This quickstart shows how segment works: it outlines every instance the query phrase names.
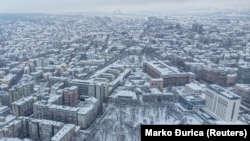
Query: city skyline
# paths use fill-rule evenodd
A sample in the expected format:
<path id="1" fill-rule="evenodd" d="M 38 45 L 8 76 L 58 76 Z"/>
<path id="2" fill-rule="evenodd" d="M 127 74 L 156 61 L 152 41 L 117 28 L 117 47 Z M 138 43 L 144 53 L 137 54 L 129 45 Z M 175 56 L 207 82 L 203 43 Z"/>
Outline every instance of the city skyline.
<path id="1" fill-rule="evenodd" d="M 249 9 L 236 6 L 228 6 L 236 1 L 228 1 L 224 0 L 219 3 L 204 2 L 194 3 L 199 0 L 180 0 L 174 2 L 159 0 L 155 3 L 151 0 L 121 1 L 108 0 L 100 2 L 96 0 L 90 2 L 76 0 L 68 1 L 64 0 L 48 2 L 25 0 L 21 2 L 11 0 L 0 5 L 0 140 L 13 141 L 29 140 L 56 141 L 143 141 L 143 125 L 164 125 L 193 134 L 189 136 L 197 137 L 192 132 L 197 132 L 193 125 L 212 125 L 214 131 L 216 125 L 232 125 L 232 131 L 227 126 L 223 132 L 234 133 L 233 131 L 249 132 L 250 118 L 250 18 Z M 173 125 L 190 125 L 191 132 L 174 127 Z M 105 12 L 105 5 L 111 7 Z M 8 10 L 13 13 L 3 13 Z M 222 132 L 221 128 L 216 134 Z M 152 131 L 157 132 L 152 127 Z"/>
<path id="2" fill-rule="evenodd" d="M 218 8 L 225 7 L 246 6 L 250 5 L 250 2 L 246 0 L 242 0 L 238 1 L 234 0 L 224 0 L 218 1 L 214 0 L 207 2 L 196 0 L 180 0 L 176 1 L 170 0 L 130 0 L 126 1 L 118 0 L 108 0 L 102 1 L 94 0 L 90 1 L 84 0 L 75 0 L 71 1 L 65 0 L 41 1 L 23 0 L 24 1 L 12 0 L 6 1 L 0 0 L 1 3 L 0 8 L 0 13 L 22 13 L 26 12 L 31 13 L 35 12 L 46 13 L 54 13 L 87 12 L 96 11 L 100 12 L 101 11 L 112 12 L 113 10 L 120 9 L 126 11 L 143 11 L 165 10 L 169 9 L 180 10 L 184 8 L 204 8 L 213 7 Z"/>

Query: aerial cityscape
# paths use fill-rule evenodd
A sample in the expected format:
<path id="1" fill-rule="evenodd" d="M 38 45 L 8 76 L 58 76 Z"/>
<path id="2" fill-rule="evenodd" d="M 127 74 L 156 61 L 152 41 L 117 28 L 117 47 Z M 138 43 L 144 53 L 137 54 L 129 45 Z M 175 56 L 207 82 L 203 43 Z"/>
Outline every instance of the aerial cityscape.
<path id="1" fill-rule="evenodd" d="M 140 141 L 140 128 L 142 124 L 158 125 L 162 124 L 173 125 L 250 125 L 250 119 L 250 8 L 234 7 L 229 7 L 209 9 L 192 9 L 185 12 L 172 10 L 161 12 L 130 12 L 117 8 L 106 13 L 99 12 L 79 13 L 32 13 L 25 11 L 21 13 L 2 12 L 0 7 L 0 140 L 11 141 L 129 141 Z"/>

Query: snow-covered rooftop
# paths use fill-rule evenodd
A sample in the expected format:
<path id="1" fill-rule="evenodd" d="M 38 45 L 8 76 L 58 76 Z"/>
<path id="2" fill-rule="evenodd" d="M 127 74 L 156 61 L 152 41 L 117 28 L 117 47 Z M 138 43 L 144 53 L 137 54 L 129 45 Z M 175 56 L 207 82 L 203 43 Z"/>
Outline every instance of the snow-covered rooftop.
<path id="1" fill-rule="evenodd" d="M 217 93 L 221 95 L 230 99 L 240 99 L 240 96 L 239 96 L 235 94 L 230 91 L 226 90 L 226 89 L 214 84 L 213 84 L 208 87 L 211 91 L 212 90 Z"/>
<path id="2" fill-rule="evenodd" d="M 12 103 L 16 105 L 21 105 L 29 101 L 32 101 L 33 100 L 33 96 L 27 96 L 29 97 L 24 97 Z"/>
<path id="3" fill-rule="evenodd" d="M 156 70 L 154 71 L 159 71 L 157 72 L 163 75 L 167 75 L 173 73 L 179 73 L 178 69 L 167 65 L 164 63 L 160 61 L 147 61 L 149 62 L 144 62 L 146 63 L 154 69 Z"/>
<path id="4" fill-rule="evenodd" d="M 239 87 L 247 91 L 250 91 L 250 84 L 237 84 L 234 86 Z"/>
<path id="5" fill-rule="evenodd" d="M 71 130 L 76 126 L 72 124 L 67 124 L 63 126 L 63 128 L 58 131 L 52 138 L 52 140 L 62 140 L 64 136 L 68 134 L 70 131 Z"/>
<path id="6" fill-rule="evenodd" d="M 197 90 L 202 90 L 200 91 L 204 90 L 197 84 L 193 83 L 189 83 L 189 84 L 184 85 L 196 91 Z"/>
<path id="7" fill-rule="evenodd" d="M 115 95 L 110 96 L 113 97 L 117 98 L 122 97 L 130 97 L 135 100 L 137 99 L 136 93 L 131 91 L 124 90 L 120 90 L 122 91 L 118 91 Z"/>
<path id="8" fill-rule="evenodd" d="M 65 111 L 65 110 L 70 111 L 78 111 L 79 109 L 78 108 L 69 106 L 59 105 L 52 104 L 51 106 L 50 104 L 50 108 L 59 109 Z"/>

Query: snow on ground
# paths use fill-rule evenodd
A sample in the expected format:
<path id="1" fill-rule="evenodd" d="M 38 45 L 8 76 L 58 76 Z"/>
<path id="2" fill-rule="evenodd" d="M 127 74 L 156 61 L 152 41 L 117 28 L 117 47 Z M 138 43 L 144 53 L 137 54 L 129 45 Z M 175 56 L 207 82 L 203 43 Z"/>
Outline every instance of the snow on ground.
<path id="1" fill-rule="evenodd" d="M 0 141 L 32 141 L 32 140 L 25 138 L 26 139 L 13 138 L 1 138 Z"/>
<path id="2" fill-rule="evenodd" d="M 100 141 L 98 140 L 107 141 L 117 141 L 122 139 L 125 141 L 140 141 L 140 125 L 143 124 L 155 124 L 153 125 L 162 124 L 203 124 L 191 116 L 187 115 L 184 116 L 180 111 L 178 111 L 174 104 L 156 105 L 140 105 L 136 106 L 124 105 L 114 105 L 110 104 L 106 110 L 103 118 L 96 123 L 94 128 L 86 129 L 89 130 L 93 129 L 96 135 L 92 135 L 85 140 L 91 139 L 93 141 Z M 88 131 L 84 131 L 85 133 Z M 89 131 L 90 133 L 93 132 Z"/>

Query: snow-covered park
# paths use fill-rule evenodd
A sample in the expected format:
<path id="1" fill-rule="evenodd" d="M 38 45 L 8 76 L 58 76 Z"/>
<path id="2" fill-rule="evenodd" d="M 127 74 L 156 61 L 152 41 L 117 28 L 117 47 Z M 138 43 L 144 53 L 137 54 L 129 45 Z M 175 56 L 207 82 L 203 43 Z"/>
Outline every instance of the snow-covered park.
<path id="1" fill-rule="evenodd" d="M 156 105 L 139 105 L 135 106 L 125 105 L 108 105 L 102 117 L 96 120 L 96 121 L 89 129 L 82 131 L 85 133 L 81 138 L 87 141 L 140 141 L 140 125 L 143 124 L 172 124 L 170 125 L 177 124 L 202 124 L 191 116 L 185 115 L 177 109 L 176 105 L 172 103 Z"/>

